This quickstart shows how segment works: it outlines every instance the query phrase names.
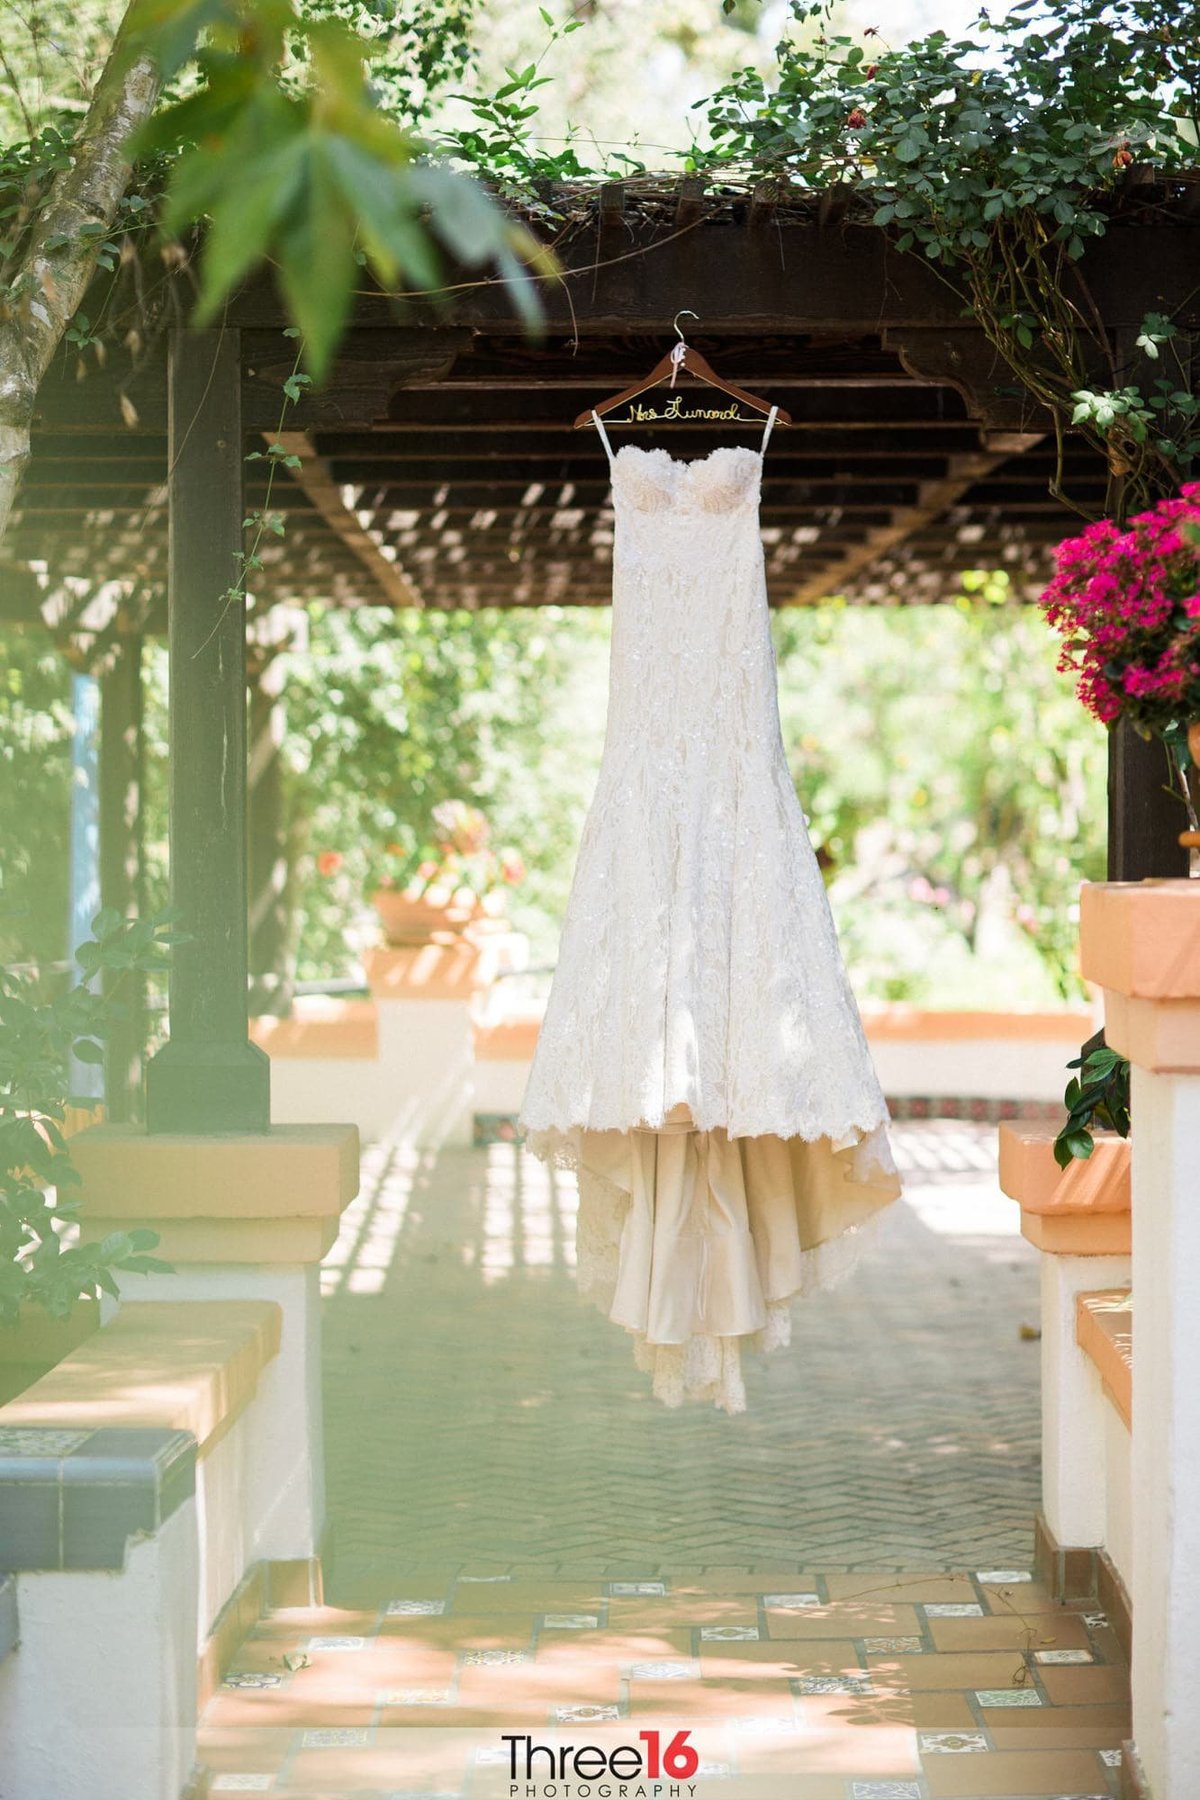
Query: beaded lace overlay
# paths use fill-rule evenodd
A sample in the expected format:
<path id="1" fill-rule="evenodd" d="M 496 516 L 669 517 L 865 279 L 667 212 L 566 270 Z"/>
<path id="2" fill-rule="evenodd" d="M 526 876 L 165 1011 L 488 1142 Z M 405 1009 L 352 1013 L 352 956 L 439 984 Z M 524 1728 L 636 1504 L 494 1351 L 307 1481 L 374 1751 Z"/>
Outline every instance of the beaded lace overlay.
<path id="1" fill-rule="evenodd" d="M 782 746 L 759 520 L 762 454 L 743 446 L 720 448 L 698 462 L 681 463 L 663 451 L 625 445 L 611 460 L 614 510 L 613 627 L 607 731 L 597 787 L 581 842 L 556 971 L 521 1116 L 535 1152 L 581 1169 L 581 1232 L 617 1256 L 623 1202 L 630 1189 L 606 1145 L 602 1175 L 589 1170 L 589 1133 L 644 1134 L 683 1110 L 696 1133 L 720 1132 L 722 1139 L 802 1139 L 838 1159 L 848 1198 L 868 1191 L 875 1208 L 898 1191 L 884 1132 L 886 1110 L 842 962 L 828 901 Z M 652 1318 L 638 1350 L 664 1399 L 700 1393 L 733 1410 L 738 1406 L 737 1341 L 654 1347 Z M 786 1342 L 786 1295 L 771 1295 L 756 1337 Z M 587 1243 L 581 1242 L 581 1287 L 600 1298 L 606 1286 Z M 818 1261 L 845 1263 L 826 1241 L 802 1246 L 818 1286 Z M 851 1203 L 845 1224 L 860 1224 L 866 1207 Z"/>

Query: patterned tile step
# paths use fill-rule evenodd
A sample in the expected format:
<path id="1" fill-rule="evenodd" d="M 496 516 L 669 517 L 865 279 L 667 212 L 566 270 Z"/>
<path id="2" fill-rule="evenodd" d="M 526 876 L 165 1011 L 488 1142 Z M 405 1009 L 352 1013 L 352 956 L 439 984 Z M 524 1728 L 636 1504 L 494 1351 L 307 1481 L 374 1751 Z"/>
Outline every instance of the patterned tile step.
<path id="1" fill-rule="evenodd" d="M 280 1610 L 263 1619 L 237 1653 L 201 1724 L 202 1794 L 264 1793 L 288 1800 L 510 1800 L 506 1734 L 541 1744 L 574 1743 L 573 1728 L 607 1751 L 644 1745 L 639 1733 L 684 1733 L 697 1759 L 695 1800 L 999 1800 L 1107 1800 L 1114 1794 L 1120 1743 L 1129 1731 L 1127 1670 L 1111 1658 L 1111 1634 L 1095 1609 L 1056 1606 L 1025 1570 L 989 1570 L 958 1575 L 808 1575 L 792 1589 L 778 1587 L 778 1572 L 724 1571 L 707 1587 L 704 1574 L 583 1584 L 591 1612 L 552 1610 L 561 1584 L 450 1573 L 411 1578 L 421 1609 L 384 1590 L 370 1607 Z M 724 1622 L 730 1601 L 756 1621 L 754 1626 Z M 906 1627 L 886 1634 L 876 1629 L 884 1616 Z M 792 1635 L 767 1635 L 779 1620 Z"/>

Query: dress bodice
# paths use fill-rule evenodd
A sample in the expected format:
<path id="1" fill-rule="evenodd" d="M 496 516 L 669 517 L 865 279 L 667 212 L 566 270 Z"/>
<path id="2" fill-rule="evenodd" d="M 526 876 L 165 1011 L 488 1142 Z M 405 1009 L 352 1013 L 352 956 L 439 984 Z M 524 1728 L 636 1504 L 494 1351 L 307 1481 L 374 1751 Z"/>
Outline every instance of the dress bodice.
<path id="1" fill-rule="evenodd" d="M 614 456 L 612 468 L 614 506 L 621 511 L 691 519 L 694 515 L 718 513 L 724 516 L 741 509 L 757 509 L 761 480 L 762 459 L 760 453 L 745 446 L 722 446 L 696 461 L 682 462 L 664 450 L 625 445 Z"/>
<path id="2" fill-rule="evenodd" d="M 623 759 L 627 751 L 681 767 L 710 754 L 726 758 L 749 740 L 773 758 L 778 748 L 778 717 L 759 516 L 762 457 L 747 446 L 722 446 L 701 459 L 684 463 L 661 449 L 622 446 L 611 461 L 615 526 L 613 558 L 613 633 L 607 749 Z"/>

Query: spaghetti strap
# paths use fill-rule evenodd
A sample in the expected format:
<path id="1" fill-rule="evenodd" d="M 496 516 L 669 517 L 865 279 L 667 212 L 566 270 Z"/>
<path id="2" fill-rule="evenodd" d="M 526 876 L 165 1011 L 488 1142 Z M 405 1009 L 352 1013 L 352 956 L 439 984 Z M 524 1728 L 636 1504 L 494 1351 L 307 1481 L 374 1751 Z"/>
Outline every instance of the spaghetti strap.
<path id="1" fill-rule="evenodd" d="M 591 416 L 605 449 L 610 466 L 614 463 L 614 456 L 608 436 L 599 414 L 593 409 Z"/>
<path id="2" fill-rule="evenodd" d="M 764 455 L 778 411 L 778 405 L 772 405 L 766 421 L 759 453 L 760 457 Z"/>

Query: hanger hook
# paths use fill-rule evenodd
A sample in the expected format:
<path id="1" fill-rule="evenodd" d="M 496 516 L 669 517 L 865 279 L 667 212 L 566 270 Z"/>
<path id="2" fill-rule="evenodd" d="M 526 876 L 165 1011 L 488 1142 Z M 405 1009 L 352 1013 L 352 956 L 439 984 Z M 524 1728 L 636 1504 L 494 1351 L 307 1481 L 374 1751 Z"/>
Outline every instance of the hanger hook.
<path id="1" fill-rule="evenodd" d="M 686 341 L 678 322 L 681 317 L 688 316 L 698 320 L 699 316 L 692 309 L 684 308 L 677 312 L 673 321 L 673 326 L 681 344 Z"/>

